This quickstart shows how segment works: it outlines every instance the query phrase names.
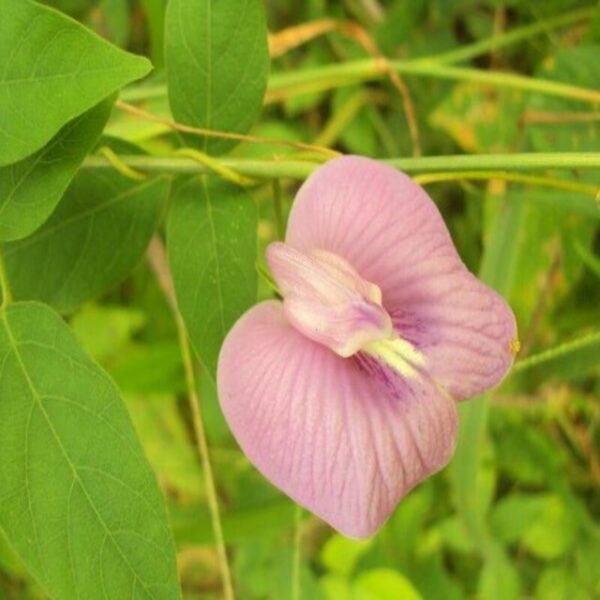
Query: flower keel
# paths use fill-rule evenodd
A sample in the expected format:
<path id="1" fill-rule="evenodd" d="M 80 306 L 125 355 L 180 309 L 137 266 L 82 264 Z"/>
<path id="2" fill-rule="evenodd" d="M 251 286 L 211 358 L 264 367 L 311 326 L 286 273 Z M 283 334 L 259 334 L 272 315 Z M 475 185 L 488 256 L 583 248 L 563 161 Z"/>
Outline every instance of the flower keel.
<path id="1" fill-rule="evenodd" d="M 369 344 L 390 338 L 393 333 L 392 320 L 382 305 L 381 290 L 374 284 L 363 279 L 349 263 L 339 256 L 322 250 L 315 250 L 309 253 L 301 252 L 284 243 L 276 242 L 268 247 L 267 258 L 271 271 L 284 297 L 284 313 L 289 322 L 299 331 L 310 339 L 326 346 L 342 357 L 351 356 Z"/>

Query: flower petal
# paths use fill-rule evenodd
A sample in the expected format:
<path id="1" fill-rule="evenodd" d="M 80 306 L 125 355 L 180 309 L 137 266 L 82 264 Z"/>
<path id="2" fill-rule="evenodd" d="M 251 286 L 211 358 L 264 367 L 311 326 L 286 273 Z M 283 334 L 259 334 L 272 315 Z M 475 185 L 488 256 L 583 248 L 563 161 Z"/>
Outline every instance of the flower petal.
<path id="1" fill-rule="evenodd" d="M 297 195 L 289 220 L 286 242 L 304 252 L 320 249 L 335 253 L 349 262 L 363 278 L 379 286 L 383 294 L 383 305 L 392 316 L 399 332 L 429 358 L 429 372 L 458 399 L 475 395 L 497 384 L 512 365 L 516 327 L 514 315 L 504 300 L 494 291 L 477 280 L 466 268 L 459 257 L 438 209 L 424 190 L 403 173 L 368 158 L 347 156 L 329 161 L 309 178 Z"/>
<path id="2" fill-rule="evenodd" d="M 449 461 L 455 444 L 457 417 L 455 403 L 423 378 L 407 383 L 400 380 L 394 395 L 389 393 L 373 373 L 361 367 L 357 358 L 343 359 L 325 347 L 306 338 L 286 322 L 280 301 L 268 301 L 257 305 L 241 318 L 226 338 L 219 361 L 218 379 L 219 397 L 224 413 L 241 448 L 260 471 L 287 494 L 348 536 L 365 537 L 374 533 L 388 517 L 401 497 L 428 475 L 442 467 Z"/>

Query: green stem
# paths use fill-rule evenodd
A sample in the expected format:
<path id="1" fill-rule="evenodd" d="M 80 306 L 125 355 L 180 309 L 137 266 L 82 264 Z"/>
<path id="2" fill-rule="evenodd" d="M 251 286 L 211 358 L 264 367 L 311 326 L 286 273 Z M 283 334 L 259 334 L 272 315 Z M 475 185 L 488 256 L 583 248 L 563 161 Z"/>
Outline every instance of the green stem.
<path id="1" fill-rule="evenodd" d="M 294 544 L 292 570 L 292 577 L 291 600 L 300 600 L 301 596 L 300 571 L 301 563 L 301 535 L 302 513 L 302 508 L 297 503 L 294 513 Z"/>
<path id="2" fill-rule="evenodd" d="M 0 246 L 0 289 L 2 300 L 0 304 L 0 311 L 9 305 L 12 301 L 12 295 L 10 287 L 6 268 L 3 255 L 2 249 Z"/>
<path id="3" fill-rule="evenodd" d="M 600 331 L 596 331 L 574 340 L 549 349 L 533 355 L 517 362 L 512 370 L 515 372 L 523 372 L 544 363 L 575 352 L 583 348 L 590 346 L 594 347 L 600 343 Z"/>
<path id="4" fill-rule="evenodd" d="M 442 64 L 461 62 L 477 57 L 490 51 L 514 44 L 529 38 L 548 31 L 565 27 L 578 22 L 592 18 L 597 7 L 585 7 L 580 9 L 571 11 L 560 15 L 537 21 L 531 24 L 516 28 L 504 33 L 475 42 L 469 45 L 448 51 L 440 54 L 424 57 L 424 60 L 430 60 Z"/>
<path id="5" fill-rule="evenodd" d="M 480 171 L 568 169 L 600 169 L 600 153 L 581 152 L 579 153 L 517 153 L 511 154 L 453 155 L 429 157 L 415 157 L 397 158 L 381 161 L 384 163 L 409 173 L 426 173 L 442 171 Z M 224 158 L 215 160 L 224 166 L 248 177 L 305 179 L 320 165 L 315 162 L 292 160 L 261 160 Z M 212 172 L 207 167 L 187 158 L 168 158 L 132 155 L 122 155 L 120 160 L 132 168 L 145 172 L 201 174 Z M 111 163 L 104 157 L 96 155 L 87 158 L 83 165 L 89 169 L 113 169 Z"/>
<path id="6" fill-rule="evenodd" d="M 282 188 L 280 179 L 276 178 L 272 180 L 273 190 L 273 205 L 275 220 L 277 231 L 277 239 L 282 241 L 285 237 L 285 227 L 282 204 Z"/>
<path id="7" fill-rule="evenodd" d="M 292 96 L 337 88 L 366 81 L 380 79 L 388 75 L 390 67 L 399 74 L 465 81 L 546 94 L 546 95 L 600 104 L 600 91 L 589 89 L 549 80 L 529 77 L 513 73 L 490 71 L 469 68 L 448 66 L 438 63 L 433 59 L 391 61 L 387 64 L 383 60 L 373 59 L 360 60 L 274 75 L 270 78 L 267 99 L 271 101 L 280 101 Z"/>
<path id="8" fill-rule="evenodd" d="M 422 175 L 418 175 L 414 178 L 416 182 L 422 185 L 438 182 L 468 180 L 487 180 L 498 179 L 512 182 L 557 189 L 594 196 L 600 193 L 600 186 L 584 184 L 573 181 L 540 176 L 502 171 L 458 171 L 456 172 L 447 172 L 433 173 Z"/>
<path id="9" fill-rule="evenodd" d="M 430 63 L 434 62 L 441 66 L 445 64 L 460 62 L 479 56 L 493 49 L 507 46 L 550 30 L 560 28 L 592 17 L 596 7 L 586 7 L 581 9 L 546 19 L 526 26 L 520 27 L 499 35 L 490 37 L 466 46 L 440 54 L 401 62 L 404 65 Z M 144 85 L 127 88 L 121 94 L 121 100 L 133 102 L 166 96 L 167 92 L 166 85 Z M 359 81 L 372 78 L 385 77 L 385 71 L 377 74 L 372 72 L 372 65 L 365 68 L 363 64 L 352 76 L 357 77 Z M 348 78 L 350 74 L 346 72 L 341 81 L 333 82 L 335 87 L 352 83 Z M 271 79 L 275 86 L 281 85 L 282 75 L 275 75 Z M 353 63 L 347 63 L 355 65 L 351 70 L 357 70 L 357 65 Z M 318 89 L 323 89 L 321 81 Z"/>
<path id="10" fill-rule="evenodd" d="M 234 594 L 221 521 L 215 482 L 213 474 L 198 393 L 192 355 L 184 322 L 179 312 L 176 310 L 176 321 L 184 366 L 188 393 L 188 400 L 192 416 L 193 425 L 199 454 L 201 458 L 205 482 L 207 498 L 222 578 L 224 599 L 229 600 L 234 600 Z"/>

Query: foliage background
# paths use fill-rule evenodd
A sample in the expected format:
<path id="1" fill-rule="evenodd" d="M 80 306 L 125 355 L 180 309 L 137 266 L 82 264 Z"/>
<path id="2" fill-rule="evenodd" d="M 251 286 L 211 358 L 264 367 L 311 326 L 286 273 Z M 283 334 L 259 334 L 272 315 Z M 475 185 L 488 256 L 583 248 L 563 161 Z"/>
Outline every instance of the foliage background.
<path id="1" fill-rule="evenodd" d="M 428 185 L 468 266 L 508 297 L 517 315 L 522 345 L 521 359 L 558 346 L 561 350 L 537 362 L 524 363 L 483 404 L 478 400 L 463 415 L 461 444 L 452 465 L 417 488 L 401 504 L 384 529 L 370 541 L 349 541 L 295 506 L 260 477 L 237 448 L 220 413 L 214 388 L 208 375 L 199 376 L 199 390 L 235 583 L 240 599 L 290 599 L 294 567 L 299 566 L 302 599 L 497 599 L 582 600 L 600 597 L 600 403 L 598 323 L 600 314 L 600 242 L 597 207 L 590 195 L 493 179 L 486 181 L 451 181 Z M 195 446 L 177 331 L 170 308 L 148 262 L 144 260 L 118 286 L 70 311 L 69 321 L 85 348 L 107 369 L 122 391 L 139 435 L 165 495 L 178 551 L 178 567 L 186 599 L 219 598 L 221 583 L 201 467 Z M 600 81 L 600 10 L 586 2 L 489 0 L 267 0 L 268 29 L 274 32 L 309 21 L 332 19 L 359 24 L 385 57 L 402 58 L 435 55 L 520 27 L 589 7 L 586 18 L 477 56 L 466 62 L 480 69 L 515 72 L 595 89 Z M 599 106 L 489 85 L 405 76 L 414 105 L 423 155 L 502 152 L 600 151 Z M 402 96 L 392 81 L 386 78 L 313 93 L 290 93 L 266 106 L 252 134 L 328 146 L 343 152 L 383 158 L 410 156 L 413 150 Z M 150 56 L 157 69 L 153 84 L 162 85 L 164 0 L 60 0 L 46 3 L 69 13 L 121 47 Z M 358 36 L 334 30 L 288 51 L 272 61 L 272 73 L 299 71 L 367 56 Z M 115 110 L 104 133 L 162 155 L 177 139 L 163 126 Z M 24 599 L 44 597 L 0 538 L 0 598 Z M 279 221 L 271 183 L 251 191 L 260 213 L 258 231 L 261 248 L 277 236 Z M 234 150 L 235 157 L 268 157 L 288 153 L 285 148 L 243 143 Z M 554 171 L 550 176 L 599 185 L 598 172 Z M 138 104 L 156 114 L 169 115 L 167 99 L 159 96 Z M 298 181 L 281 180 L 283 214 L 289 209 Z M 259 297 L 272 293 L 261 279 Z"/>

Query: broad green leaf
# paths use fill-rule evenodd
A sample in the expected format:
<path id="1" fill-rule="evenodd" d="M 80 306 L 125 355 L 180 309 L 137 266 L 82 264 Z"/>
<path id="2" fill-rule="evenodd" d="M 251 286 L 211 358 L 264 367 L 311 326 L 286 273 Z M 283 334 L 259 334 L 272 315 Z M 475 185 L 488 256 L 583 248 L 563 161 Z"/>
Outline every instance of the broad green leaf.
<path id="1" fill-rule="evenodd" d="M 352 600 L 351 589 L 350 583 L 346 578 L 335 575 L 329 575 L 329 574 L 320 578 L 319 582 L 324 595 L 327 600 Z"/>
<path id="2" fill-rule="evenodd" d="M 518 572 L 510 562 L 504 550 L 500 547 L 494 547 L 494 550 L 486 554 L 486 559 L 481 574 L 479 582 L 479 593 L 478 597 L 482 600 L 518 600 L 522 597 L 520 593 L 520 584 Z"/>
<path id="3" fill-rule="evenodd" d="M 357 562 L 373 545 L 373 539 L 363 540 L 356 540 L 350 539 L 336 533 L 326 542 L 321 553 L 321 559 L 327 570 L 333 573 L 344 576 L 350 576 Z"/>
<path id="4" fill-rule="evenodd" d="M 209 372 L 214 377 L 220 348 L 226 334 L 238 318 L 257 298 L 257 277 L 255 266 L 257 255 L 257 210 L 247 192 L 232 184 L 206 176 L 187 179 L 175 192 L 167 224 L 167 246 L 178 304 L 194 348 Z"/>
<path id="5" fill-rule="evenodd" d="M 462 600 L 466 600 L 466 595 L 462 590 L 458 582 L 460 577 L 451 575 L 453 568 L 447 564 L 445 554 L 440 549 L 427 556 L 420 557 L 414 570 L 411 570 L 411 580 L 425 599 Z"/>
<path id="6" fill-rule="evenodd" d="M 167 6 L 165 54 L 170 102 L 173 115 L 177 121 L 196 127 L 238 133 L 247 133 L 259 115 L 266 86 L 269 67 L 266 20 L 262 0 L 170 0 Z M 222 153 L 235 145 L 236 141 L 211 138 L 194 138 L 188 140 L 211 154 Z"/>
<path id="7" fill-rule="evenodd" d="M 107 100 L 65 125 L 57 135 L 43 148 L 34 154 L 16 163 L 0 168 L 0 240 L 9 241 L 26 237 L 35 231 L 52 213 L 85 158 L 97 141 L 109 117 L 112 106 L 112 100 Z"/>
<path id="8" fill-rule="evenodd" d="M 67 123 L 131 81 L 141 78 L 149 72 L 151 65 L 145 58 L 129 54 L 111 45 L 78 23 L 55 10 L 28 0 L 0 0 L 0 55 L 2 59 L 2 72 L 0 79 L 0 166 L 21 160 L 41 148 Z"/>
<path id="9" fill-rule="evenodd" d="M 367 571 L 359 575 L 352 586 L 352 600 L 396 600 L 400 599 L 407 600 L 422 600 L 422 597 L 409 580 L 400 572 L 389 569 L 380 568 Z"/>
<path id="10" fill-rule="evenodd" d="M 519 541 L 534 522 L 544 510 L 547 502 L 547 496 L 539 494 L 531 494 L 515 493 L 507 496 L 498 502 L 494 508 L 491 518 L 491 523 L 494 534 L 497 539 L 506 543 L 513 543 Z"/>
<path id="11" fill-rule="evenodd" d="M 90 9 L 95 0 L 40 0 L 40 3 L 47 5 L 76 18 L 79 18 Z"/>
<path id="12" fill-rule="evenodd" d="M 444 546 L 455 552 L 468 554 L 473 552 L 475 548 L 472 540 L 469 536 L 464 523 L 457 515 L 454 515 L 444 520 L 439 523 L 439 533 Z"/>
<path id="13" fill-rule="evenodd" d="M 541 576 L 537 582 L 535 593 L 535 600 L 591 600 L 596 597 L 589 594 L 582 587 L 570 568 L 565 565 L 556 564 L 543 571 Z"/>
<path id="14" fill-rule="evenodd" d="M 39 300 L 50 304 L 60 312 L 70 312 L 83 302 L 94 298 L 127 276 L 140 260 L 161 218 L 170 185 L 165 177 L 142 182 L 132 181 L 114 172 L 99 172 L 83 171 L 75 179 L 51 218 L 29 238 L 5 244 L 4 250 L 11 287 L 16 298 L 22 300 Z"/>
<path id="15" fill-rule="evenodd" d="M 528 550 L 541 559 L 552 560 L 566 553 L 573 545 L 576 538 L 578 527 L 577 519 L 557 496 L 548 495 L 542 509 L 535 520 L 531 522 L 523 537 L 523 544 Z"/>
<path id="16" fill-rule="evenodd" d="M 84 352 L 67 326 L 50 308 L 36 303 L 15 303 L 0 313 L 0 456 L 0 528 L 35 577 L 51 597 L 57 600 L 119 598 L 179 598 L 174 547 L 168 526 L 164 502 L 154 476 L 140 446 L 118 391 L 110 379 Z"/>
<path id="17" fill-rule="evenodd" d="M 598 566 L 600 563 L 600 540 L 597 536 L 590 538 L 582 538 L 577 545 L 575 552 L 576 556 L 577 571 L 579 578 L 587 587 L 593 597 L 600 597 L 600 579 L 598 576 Z"/>

